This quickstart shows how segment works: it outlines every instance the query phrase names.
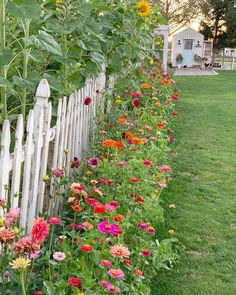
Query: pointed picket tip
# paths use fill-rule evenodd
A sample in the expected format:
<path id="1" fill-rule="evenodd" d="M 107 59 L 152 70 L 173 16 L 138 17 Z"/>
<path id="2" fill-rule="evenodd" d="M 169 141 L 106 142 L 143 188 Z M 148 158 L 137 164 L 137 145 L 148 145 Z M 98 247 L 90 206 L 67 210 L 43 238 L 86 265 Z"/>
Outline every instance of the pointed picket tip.
<path id="1" fill-rule="evenodd" d="M 51 93 L 49 84 L 47 80 L 48 79 L 43 78 L 38 85 L 36 92 L 36 99 L 39 98 L 43 98 L 48 99 L 50 97 Z"/>

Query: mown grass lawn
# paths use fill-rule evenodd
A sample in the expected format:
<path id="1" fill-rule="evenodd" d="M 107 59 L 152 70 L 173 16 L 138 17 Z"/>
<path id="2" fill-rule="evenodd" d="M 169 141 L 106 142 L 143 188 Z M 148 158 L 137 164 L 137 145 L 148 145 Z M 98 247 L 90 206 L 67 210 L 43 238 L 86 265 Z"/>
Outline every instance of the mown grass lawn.
<path id="1" fill-rule="evenodd" d="M 176 150 L 178 154 L 175 160 L 175 177 L 168 189 L 162 195 L 164 206 L 173 203 L 177 205 L 177 209 L 169 209 L 166 216 L 167 228 L 175 229 L 175 236 L 179 241 L 178 245 L 180 254 L 179 261 L 172 271 L 159 272 L 153 282 L 152 295 L 236 295 L 236 289 L 236 72 L 222 72 L 217 76 L 191 77 L 193 76 L 176 77 L 177 84 L 183 93 L 179 106 L 179 117 L 176 124 Z"/>

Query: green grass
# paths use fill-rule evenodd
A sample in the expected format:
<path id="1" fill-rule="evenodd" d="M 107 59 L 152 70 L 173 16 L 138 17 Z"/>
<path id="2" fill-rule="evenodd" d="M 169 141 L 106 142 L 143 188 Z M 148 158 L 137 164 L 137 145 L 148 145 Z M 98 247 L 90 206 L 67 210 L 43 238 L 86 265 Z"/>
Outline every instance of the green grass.
<path id="1" fill-rule="evenodd" d="M 180 256 L 178 262 L 171 271 L 165 271 L 157 274 L 153 281 L 152 295 L 236 295 L 236 289 L 236 72 L 221 72 L 218 76 L 199 77 L 195 76 L 176 77 L 177 83 L 183 94 L 179 104 L 179 117 L 176 124 L 176 148 L 178 155 L 175 159 L 175 177 L 169 187 L 163 194 L 164 206 L 173 203 L 177 205 L 177 209 L 168 209 L 166 216 L 167 228 L 175 229 L 174 237 L 179 240 L 178 249 Z"/>

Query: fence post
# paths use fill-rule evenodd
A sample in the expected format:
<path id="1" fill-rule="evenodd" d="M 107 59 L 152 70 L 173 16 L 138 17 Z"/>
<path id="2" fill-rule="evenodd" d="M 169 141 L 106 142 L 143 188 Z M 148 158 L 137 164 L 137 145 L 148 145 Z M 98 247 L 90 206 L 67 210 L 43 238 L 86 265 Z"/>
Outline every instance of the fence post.
<path id="1" fill-rule="evenodd" d="M 34 107 L 34 134 L 33 132 L 34 150 L 33 159 L 31 169 L 32 169 L 31 174 L 30 198 L 29 203 L 29 210 L 27 226 L 27 231 L 31 230 L 33 220 L 35 216 L 38 212 L 37 206 L 42 207 L 43 202 L 44 194 L 40 194 L 40 200 L 39 197 L 39 191 L 44 192 L 44 184 L 42 178 L 42 174 L 46 172 L 47 164 L 47 157 L 45 157 L 45 150 L 48 156 L 48 149 L 49 143 L 48 138 L 48 134 L 47 130 L 50 123 L 51 118 L 49 119 L 46 117 L 50 106 L 48 102 L 48 98 L 50 97 L 50 90 L 49 85 L 46 79 L 42 79 L 39 84 L 36 91 L 36 103 Z"/>
<path id="2" fill-rule="evenodd" d="M 52 112 L 52 108 L 51 104 L 48 100 L 50 96 L 50 88 L 47 80 L 46 79 L 42 79 L 39 84 L 36 93 L 36 103 L 35 108 L 36 114 L 37 116 L 37 109 L 38 107 L 43 109 L 43 145 L 41 155 L 41 164 L 39 178 L 39 183 L 37 204 L 37 208 L 36 213 L 42 212 L 44 203 L 45 183 L 42 178 L 46 175 L 47 171 L 48 158 L 49 152 L 50 136 L 50 132 Z"/>

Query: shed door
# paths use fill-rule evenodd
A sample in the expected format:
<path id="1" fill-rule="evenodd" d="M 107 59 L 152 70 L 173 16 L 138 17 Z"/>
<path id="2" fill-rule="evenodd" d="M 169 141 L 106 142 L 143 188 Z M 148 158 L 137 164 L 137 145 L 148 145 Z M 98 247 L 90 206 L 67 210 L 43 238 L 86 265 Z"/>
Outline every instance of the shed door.
<path id="1" fill-rule="evenodd" d="M 182 64 L 188 66 L 188 67 L 192 67 L 193 65 L 193 40 L 191 39 L 185 39 L 184 42 L 184 49 L 183 56 L 184 58 Z"/>

